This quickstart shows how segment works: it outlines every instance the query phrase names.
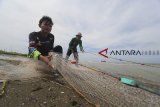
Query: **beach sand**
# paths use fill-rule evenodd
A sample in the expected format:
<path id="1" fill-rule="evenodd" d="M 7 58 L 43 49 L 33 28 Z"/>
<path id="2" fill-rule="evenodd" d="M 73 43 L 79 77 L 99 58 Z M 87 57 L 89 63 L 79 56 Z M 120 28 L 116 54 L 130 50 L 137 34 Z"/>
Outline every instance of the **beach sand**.
<path id="1" fill-rule="evenodd" d="M 48 73 L 43 73 L 42 76 L 28 78 L 26 79 L 20 79 L 8 80 L 5 87 L 4 91 L 5 91 L 3 95 L 1 96 L 0 97 L 0 107 L 92 107 L 94 106 L 90 104 L 74 90 L 71 87 L 64 79 L 60 74 L 58 75 L 56 75 L 52 72 L 46 72 Z M 9 61 L 10 64 L 18 65 L 19 63 L 13 61 Z M 0 88 L 1 88 L 3 83 L 1 82 L 0 84 Z M 0 90 L 0 94 L 2 91 L 3 90 Z M 2 79 L 3 78 L 0 78 L 1 81 Z M 0 77 L 2 77 L 2 75 L 0 74 L 1 75 Z"/>
<path id="2" fill-rule="evenodd" d="M 95 107 L 90 104 L 68 84 L 69 82 L 72 86 L 72 81 L 78 90 L 78 91 L 83 92 L 82 94 L 92 103 L 94 103 L 103 107 L 160 107 L 160 98 L 159 96 L 139 88 L 133 87 L 123 84 L 117 80 L 103 73 L 92 70 L 85 67 L 81 66 L 70 65 L 70 69 L 64 69 L 59 72 L 55 70 L 51 72 L 47 70 L 46 65 L 42 66 L 44 64 L 31 60 L 25 59 L 25 61 L 17 61 L 23 58 L 15 58 L 14 61 L 12 56 L 11 60 L 0 60 L 0 80 L 7 79 L 8 81 L 5 88 L 5 92 L 3 96 L 1 96 L 0 101 L 0 107 Z M 2 83 L 0 83 L 0 87 L 2 87 Z M 63 74 L 64 78 L 60 75 Z M 58 75 L 55 74 L 58 73 Z"/>

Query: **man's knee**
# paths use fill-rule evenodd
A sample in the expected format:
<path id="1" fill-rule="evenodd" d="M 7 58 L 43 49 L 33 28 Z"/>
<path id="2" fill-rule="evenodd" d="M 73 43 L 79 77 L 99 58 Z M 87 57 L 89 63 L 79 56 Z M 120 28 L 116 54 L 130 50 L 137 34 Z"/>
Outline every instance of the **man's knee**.
<path id="1" fill-rule="evenodd" d="M 62 54 L 63 53 L 63 49 L 62 46 L 58 45 L 54 47 L 54 52 L 61 53 Z"/>

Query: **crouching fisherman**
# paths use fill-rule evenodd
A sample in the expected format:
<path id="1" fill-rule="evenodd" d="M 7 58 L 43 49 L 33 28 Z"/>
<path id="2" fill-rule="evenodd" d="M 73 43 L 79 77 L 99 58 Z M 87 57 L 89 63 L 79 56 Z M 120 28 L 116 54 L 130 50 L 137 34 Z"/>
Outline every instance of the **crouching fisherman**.
<path id="1" fill-rule="evenodd" d="M 48 54 L 51 52 L 56 52 L 62 54 L 63 50 L 61 46 L 57 45 L 59 46 L 53 47 L 54 45 L 54 35 L 50 33 L 52 29 L 53 23 L 51 18 L 47 16 L 43 16 L 39 21 L 39 26 L 41 30 L 38 32 L 33 32 L 29 34 L 29 52 L 28 56 L 31 58 L 37 59 L 42 61 L 50 67 L 48 68 L 52 68 L 55 67 L 51 64 L 50 60 L 51 62 L 52 55 Z"/>

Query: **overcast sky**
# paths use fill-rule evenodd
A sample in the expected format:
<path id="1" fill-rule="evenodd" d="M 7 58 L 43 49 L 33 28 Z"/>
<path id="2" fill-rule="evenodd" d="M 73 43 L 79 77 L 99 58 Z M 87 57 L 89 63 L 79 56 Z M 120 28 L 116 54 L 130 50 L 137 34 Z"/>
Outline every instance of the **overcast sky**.
<path id="1" fill-rule="evenodd" d="M 82 39 L 85 50 L 92 52 L 97 52 L 105 48 L 114 49 L 151 49 L 160 49 L 160 0 L 0 0 L 0 49 L 1 49 L 26 53 L 28 45 L 28 34 L 31 32 L 40 30 L 38 26 L 39 19 L 44 15 L 50 16 L 53 20 L 54 24 L 52 32 L 55 36 L 55 45 L 59 44 L 63 46 L 64 50 L 66 51 L 69 41 L 75 36 L 77 32 L 81 32 L 83 35 Z"/>

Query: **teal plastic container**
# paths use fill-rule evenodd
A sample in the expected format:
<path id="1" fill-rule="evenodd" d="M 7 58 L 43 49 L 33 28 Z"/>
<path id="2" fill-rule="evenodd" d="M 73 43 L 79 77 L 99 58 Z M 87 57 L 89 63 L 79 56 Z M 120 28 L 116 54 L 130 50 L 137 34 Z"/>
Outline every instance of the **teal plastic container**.
<path id="1" fill-rule="evenodd" d="M 133 86 L 137 86 L 137 81 L 136 80 L 128 79 L 130 78 L 121 77 L 120 80 L 122 83 Z"/>

